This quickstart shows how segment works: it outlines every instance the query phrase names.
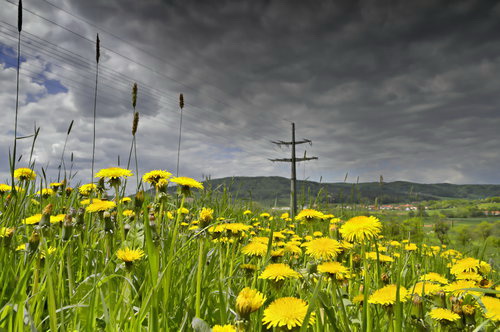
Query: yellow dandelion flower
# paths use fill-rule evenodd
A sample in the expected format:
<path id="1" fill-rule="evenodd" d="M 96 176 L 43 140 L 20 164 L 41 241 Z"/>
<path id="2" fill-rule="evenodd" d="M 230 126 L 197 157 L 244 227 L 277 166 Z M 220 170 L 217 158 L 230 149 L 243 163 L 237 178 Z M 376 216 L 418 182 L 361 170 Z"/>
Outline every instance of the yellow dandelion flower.
<path id="1" fill-rule="evenodd" d="M 40 196 L 49 196 L 54 194 L 54 193 L 53 189 L 49 188 L 43 188 L 35 193 L 35 195 Z"/>
<path id="2" fill-rule="evenodd" d="M 236 299 L 236 309 L 240 316 L 244 317 L 248 317 L 248 315 L 256 311 L 263 305 L 266 300 L 266 296 L 257 290 L 246 287 L 239 293 Z"/>
<path id="3" fill-rule="evenodd" d="M 203 184 L 191 178 L 187 177 L 175 177 L 170 179 L 171 182 L 176 183 L 180 186 L 184 187 L 201 189 L 202 190 L 204 189 Z"/>
<path id="4" fill-rule="evenodd" d="M 265 212 L 263 213 L 261 213 L 260 216 L 262 218 L 269 218 L 270 216 L 270 214 Z"/>
<path id="5" fill-rule="evenodd" d="M 91 200 L 89 199 L 85 199 L 81 201 L 80 200 L 80 205 L 85 206 L 85 205 L 89 205 L 91 202 Z M 95 198 L 92 201 L 93 203 L 102 202 L 102 200 Z"/>
<path id="6" fill-rule="evenodd" d="M 323 235 L 323 233 L 319 231 L 315 231 L 314 233 L 313 231 L 313 236 L 316 237 L 322 237 Z"/>
<path id="7" fill-rule="evenodd" d="M 16 251 L 23 251 L 27 249 L 28 245 L 27 243 L 23 243 L 23 244 L 18 245 L 15 250 Z"/>
<path id="8" fill-rule="evenodd" d="M 392 257 L 385 255 L 379 253 L 378 257 L 380 262 L 394 262 L 394 260 Z M 369 252 L 365 253 L 365 258 L 367 259 L 376 261 L 377 259 L 377 253 L 375 252 Z"/>
<path id="9" fill-rule="evenodd" d="M 132 210 L 128 209 L 126 210 L 125 210 L 122 212 L 123 216 L 127 217 L 131 217 L 135 216 L 135 212 Z"/>
<path id="10" fill-rule="evenodd" d="M 353 303 L 358 304 L 362 304 L 364 300 L 364 294 L 359 294 L 355 296 L 352 300 Z"/>
<path id="11" fill-rule="evenodd" d="M 100 178 L 117 179 L 123 177 L 129 177 L 133 175 L 131 171 L 127 169 L 125 169 L 118 167 L 110 167 L 112 168 L 101 169 L 95 176 L 96 178 Z"/>
<path id="12" fill-rule="evenodd" d="M 293 328 L 302 326 L 303 322 L 308 310 L 308 304 L 304 300 L 293 297 L 286 297 L 277 299 L 268 306 L 264 311 L 263 324 L 267 324 L 267 328 L 269 329 L 273 327 L 285 327 L 289 330 L 293 329 Z M 309 319 L 309 323 L 313 324 L 315 320 L 315 316 L 313 312 Z"/>
<path id="13" fill-rule="evenodd" d="M 285 253 L 289 253 L 293 255 L 301 255 L 302 253 L 302 249 L 298 246 L 296 242 L 289 242 L 285 244 L 283 248 Z M 299 245 L 301 244 L 299 243 L 298 243 Z"/>
<path id="14" fill-rule="evenodd" d="M 84 196 L 89 196 L 91 193 L 92 192 L 96 190 L 97 186 L 95 184 L 89 183 L 91 184 L 85 184 L 79 187 L 79 193 Z"/>
<path id="15" fill-rule="evenodd" d="M 257 270 L 257 266 L 253 264 L 241 264 L 239 267 L 244 270 L 248 271 L 252 271 L 252 272 Z"/>
<path id="16" fill-rule="evenodd" d="M 163 170 L 153 170 L 143 175 L 142 180 L 143 178 L 143 181 L 151 184 L 156 186 L 161 179 L 168 180 L 172 175 L 171 173 Z"/>
<path id="17" fill-rule="evenodd" d="M 28 168 L 19 168 L 14 171 L 14 176 L 16 179 L 23 180 L 34 180 L 36 177 L 36 175 L 34 171 Z"/>
<path id="18" fill-rule="evenodd" d="M 456 275 L 460 273 L 467 272 L 477 272 L 479 269 L 480 264 L 480 260 L 473 258 L 469 257 L 456 261 L 455 264 L 451 267 L 450 271 L 451 273 Z"/>
<path id="19" fill-rule="evenodd" d="M 416 294 L 422 297 L 425 295 L 433 295 L 437 293 L 442 290 L 441 286 L 433 283 L 427 282 L 419 282 L 415 284 L 415 285 L 412 292 L 414 294 Z"/>
<path id="20" fill-rule="evenodd" d="M 425 281 L 430 281 L 437 282 L 441 284 L 448 284 L 449 282 L 446 278 L 439 274 L 434 272 L 430 272 L 430 273 L 425 274 L 420 277 L 420 280 Z"/>
<path id="21" fill-rule="evenodd" d="M 0 184 L 0 194 L 5 194 L 3 193 L 9 192 L 13 189 L 12 188 L 10 185 L 4 184 Z"/>
<path id="22" fill-rule="evenodd" d="M 327 274 L 332 277 L 337 279 L 338 280 L 343 280 L 347 278 L 349 278 L 350 274 L 349 269 L 338 262 L 328 262 L 320 264 L 317 268 L 318 272 Z"/>
<path id="23" fill-rule="evenodd" d="M 263 243 L 254 240 L 252 241 L 242 248 L 242 252 L 244 255 L 251 256 L 264 256 L 267 252 L 267 245 Z"/>
<path id="24" fill-rule="evenodd" d="M 364 216 L 359 216 L 349 219 L 340 229 L 340 233 L 344 239 L 350 242 L 362 242 L 373 238 L 376 236 L 378 236 L 381 231 L 382 225 L 377 218 L 372 216 L 368 217 Z"/>
<path id="25" fill-rule="evenodd" d="M 50 217 L 50 223 L 59 223 L 64 221 L 66 214 L 57 214 L 59 215 L 51 216 Z"/>
<path id="26" fill-rule="evenodd" d="M 237 331 L 235 327 L 236 326 L 230 325 L 232 324 L 228 324 L 226 325 L 217 325 L 213 326 L 211 331 L 214 332 L 235 332 Z"/>
<path id="27" fill-rule="evenodd" d="M 500 320 L 500 299 L 488 296 L 484 296 L 480 298 L 480 300 L 484 307 L 483 311 L 484 313 L 484 317 L 491 320 L 495 322 L 499 322 Z"/>
<path id="28" fill-rule="evenodd" d="M 86 209 L 86 212 L 101 212 L 110 210 L 116 207 L 116 203 L 113 201 L 100 201 L 96 202 L 94 201 L 93 203 L 88 205 Z"/>
<path id="29" fill-rule="evenodd" d="M 252 213 L 252 211 L 250 210 L 245 210 L 243 213 L 243 215 L 248 215 Z"/>
<path id="30" fill-rule="evenodd" d="M 50 255 L 54 253 L 57 249 L 54 247 L 51 247 L 47 248 L 47 250 L 41 250 L 40 254 L 40 258 L 42 259 L 45 258 Z"/>
<path id="31" fill-rule="evenodd" d="M 266 267 L 259 277 L 261 279 L 268 279 L 276 281 L 283 280 L 290 278 L 300 278 L 301 276 L 299 273 L 292 269 L 289 265 L 282 263 L 277 263 L 275 264 L 271 264 Z"/>
<path id="32" fill-rule="evenodd" d="M 429 316 L 434 320 L 441 322 L 445 321 L 448 322 L 452 322 L 460 319 L 460 316 L 452 311 L 448 309 L 442 308 L 434 308 L 429 312 Z"/>
<path id="33" fill-rule="evenodd" d="M 296 217 L 296 219 L 300 221 L 305 221 L 322 220 L 324 216 L 325 215 L 321 212 L 313 209 L 303 209 Z"/>
<path id="34" fill-rule="evenodd" d="M 116 254 L 118 258 L 119 259 L 126 263 L 131 263 L 137 260 L 138 260 L 144 256 L 144 251 L 140 249 L 131 249 L 127 247 L 123 249 L 119 249 Z"/>
<path id="35" fill-rule="evenodd" d="M 129 197 L 124 197 L 119 201 L 122 203 L 128 203 L 132 201 L 133 200 Z"/>
<path id="36" fill-rule="evenodd" d="M 401 245 L 401 243 L 397 241 L 391 241 L 389 244 L 394 247 L 400 247 Z"/>
<path id="37" fill-rule="evenodd" d="M 42 215 L 43 214 L 36 214 L 27 218 L 23 219 L 22 223 L 24 224 L 28 224 L 28 225 L 32 224 L 36 224 L 36 223 L 40 222 Z"/>
<path id="38" fill-rule="evenodd" d="M 8 238 L 12 236 L 15 229 L 15 228 L 0 227 L 0 238 Z"/>
<path id="39" fill-rule="evenodd" d="M 471 280 L 460 280 L 449 284 L 443 287 L 443 290 L 448 293 L 452 293 L 450 294 L 457 297 L 461 296 L 465 296 L 467 294 L 475 295 L 476 296 L 480 296 L 481 294 L 480 292 L 476 292 L 467 290 L 465 289 L 472 288 L 476 288 L 476 282 Z"/>
<path id="40" fill-rule="evenodd" d="M 324 260 L 335 258 L 342 250 L 341 246 L 339 242 L 333 239 L 325 237 L 321 237 L 323 238 L 318 238 L 311 241 L 303 244 L 306 248 L 306 254 L 307 254 L 316 259 L 326 259 Z"/>
<path id="41" fill-rule="evenodd" d="M 483 278 L 483 277 L 477 273 L 473 272 L 463 272 L 456 274 L 456 279 L 459 280 L 470 280 L 474 281 L 479 282 L 484 279 Z"/>
<path id="42" fill-rule="evenodd" d="M 289 219 L 289 213 L 285 212 L 286 213 L 282 213 L 280 217 L 280 218 L 285 220 L 288 219 Z"/>
<path id="43" fill-rule="evenodd" d="M 445 251 L 440 254 L 441 257 L 461 257 L 462 255 L 459 251 L 452 249 L 450 249 Z"/>
<path id="44" fill-rule="evenodd" d="M 406 251 L 416 251 L 418 249 L 417 245 L 413 243 L 408 243 L 410 244 L 406 244 L 404 248 L 405 248 Z"/>
<path id="45" fill-rule="evenodd" d="M 370 295 L 368 299 L 368 303 L 375 304 L 380 304 L 384 306 L 387 306 L 395 304 L 396 298 L 397 287 L 395 284 L 391 284 L 384 287 L 375 291 L 372 295 Z M 403 287 L 399 287 L 400 297 L 400 302 L 406 302 L 409 292 Z"/>
<path id="46" fill-rule="evenodd" d="M 62 182 L 57 182 L 53 183 L 50 183 L 50 187 L 54 188 L 58 188 L 64 185 L 64 183 Z"/>
<path id="47" fill-rule="evenodd" d="M 477 271 L 483 275 L 485 275 L 492 271 L 491 265 L 483 261 L 481 261 L 479 265 L 479 271 Z"/>

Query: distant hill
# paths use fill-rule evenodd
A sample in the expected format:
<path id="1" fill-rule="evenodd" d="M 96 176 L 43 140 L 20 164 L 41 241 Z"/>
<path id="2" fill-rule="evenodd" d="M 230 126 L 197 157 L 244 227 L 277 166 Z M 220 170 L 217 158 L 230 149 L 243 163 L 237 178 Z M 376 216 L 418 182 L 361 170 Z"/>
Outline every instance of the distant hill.
<path id="1" fill-rule="evenodd" d="M 500 185 L 457 185 L 445 183 L 433 184 L 424 184 L 401 181 L 382 183 L 375 182 L 352 184 L 354 183 L 321 183 L 310 181 L 297 181 L 297 196 L 300 203 L 307 203 L 316 198 L 319 192 L 322 200 L 334 203 L 361 203 L 374 203 L 376 198 L 379 204 L 411 202 L 427 200 L 458 199 L 477 199 L 500 195 Z M 290 186 L 290 180 L 282 177 L 273 176 L 269 177 L 229 177 L 205 181 L 205 186 L 219 191 L 225 186 L 235 199 L 250 200 L 269 206 L 285 206 L 289 204 Z"/>

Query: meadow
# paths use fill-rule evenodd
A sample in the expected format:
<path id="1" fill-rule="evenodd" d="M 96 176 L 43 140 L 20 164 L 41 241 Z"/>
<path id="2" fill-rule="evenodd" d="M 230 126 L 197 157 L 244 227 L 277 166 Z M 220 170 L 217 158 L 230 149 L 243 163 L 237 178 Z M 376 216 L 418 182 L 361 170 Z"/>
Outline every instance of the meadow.
<path id="1" fill-rule="evenodd" d="M 260 210 L 250 203 L 236 203 L 227 193 L 205 190 L 202 183 L 183 177 L 172 177 L 169 172 L 157 170 L 144 174 L 142 180 L 153 188 L 152 196 L 140 191 L 131 197 L 122 195 L 131 170 L 113 167 L 96 172 L 96 182 L 72 188 L 66 181 L 51 183 L 27 167 L 15 170 L 15 189 L 6 183 L 1 185 L 1 282 L 0 327 L 6 331 L 45 330 L 56 331 L 138 331 L 142 330 L 203 331 L 426 331 L 495 331 L 500 317 L 497 263 L 485 255 L 475 257 L 445 245 L 427 243 L 423 223 L 407 233 L 398 234 L 398 241 L 392 238 L 383 217 L 362 215 L 352 210 L 332 211 L 302 210 L 293 221 L 288 214 Z M 167 186 L 177 184 L 177 194 L 168 194 Z"/>

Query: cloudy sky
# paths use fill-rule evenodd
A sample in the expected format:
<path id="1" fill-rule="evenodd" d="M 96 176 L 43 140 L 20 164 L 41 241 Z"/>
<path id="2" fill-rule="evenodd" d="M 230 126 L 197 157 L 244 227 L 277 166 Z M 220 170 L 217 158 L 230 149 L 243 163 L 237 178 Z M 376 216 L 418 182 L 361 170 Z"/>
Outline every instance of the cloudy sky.
<path id="1" fill-rule="evenodd" d="M 289 163 L 271 163 L 267 158 L 288 158 L 291 150 L 273 145 L 270 140 L 291 140 L 291 120 L 297 124 L 297 139 L 310 138 L 314 144 L 298 146 L 297 155 L 319 156 L 319 160 L 302 163 L 298 168 L 298 178 L 329 182 L 343 181 L 347 172 L 349 181 L 378 181 L 380 174 L 387 181 L 404 180 L 428 183 L 500 183 L 499 129 L 500 125 L 500 4 L 496 1 L 282 1 L 100 0 L 25 0 L 21 50 L 22 57 L 20 91 L 19 135 L 31 135 L 36 127 L 41 127 L 34 151 L 37 168 L 46 167 L 49 178 L 55 181 L 68 126 L 74 120 L 65 155 L 67 168 L 72 152 L 75 181 L 89 182 L 91 164 L 93 99 L 95 79 L 95 36 L 99 32 L 101 43 L 97 108 L 96 169 L 118 165 L 126 166 L 131 139 L 132 112 L 130 90 L 135 81 L 139 87 L 137 110 L 141 113 L 136 145 L 141 173 L 154 169 L 175 171 L 180 113 L 178 105 L 179 92 L 185 95 L 180 174 L 200 179 L 204 177 L 274 175 L 289 176 Z M 17 0 L 0 0 L 0 106 L 3 116 L 0 126 L 0 181 L 8 180 L 8 152 L 13 144 L 16 80 Z M 32 140 L 19 140 L 22 157 L 19 165 L 27 166 Z"/>

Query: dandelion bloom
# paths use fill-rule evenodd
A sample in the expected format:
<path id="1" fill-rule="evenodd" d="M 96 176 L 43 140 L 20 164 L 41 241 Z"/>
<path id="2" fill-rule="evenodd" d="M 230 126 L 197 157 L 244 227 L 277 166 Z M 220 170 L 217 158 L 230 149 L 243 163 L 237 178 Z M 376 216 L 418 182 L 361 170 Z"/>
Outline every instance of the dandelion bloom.
<path id="1" fill-rule="evenodd" d="M 391 284 L 384 287 L 375 291 L 368 299 L 368 303 L 375 304 L 380 304 L 386 306 L 392 305 L 396 303 L 396 297 L 397 287 L 395 284 Z M 400 287 L 400 302 L 406 302 L 409 293 L 404 287 Z"/>
<path id="2" fill-rule="evenodd" d="M 122 213 L 122 215 L 127 217 L 131 217 L 135 216 L 135 212 L 133 210 L 127 209 L 128 210 L 124 210 Z"/>
<path id="3" fill-rule="evenodd" d="M 285 253 L 289 253 L 295 255 L 301 255 L 302 253 L 302 249 L 294 242 L 289 242 L 285 244 L 283 248 Z"/>
<path id="4" fill-rule="evenodd" d="M 94 191 L 97 188 L 95 184 L 89 183 L 91 184 L 85 184 L 79 187 L 79 193 L 84 196 L 89 196 L 93 190 Z"/>
<path id="5" fill-rule="evenodd" d="M 320 264 L 317 268 L 318 272 L 325 273 L 332 277 L 337 279 L 338 280 L 342 280 L 348 278 L 350 273 L 349 274 L 349 269 L 338 262 L 328 262 Z"/>
<path id="6" fill-rule="evenodd" d="M 8 238 L 12 236 L 15 229 L 16 228 L 12 228 L 2 227 L 0 229 L 0 238 Z"/>
<path id="7" fill-rule="evenodd" d="M 462 272 L 457 274 L 456 275 L 456 279 L 459 280 L 472 280 L 478 282 L 482 281 L 483 279 L 483 277 L 477 273 L 473 272 Z"/>
<path id="8" fill-rule="evenodd" d="M 42 215 L 43 214 L 35 214 L 35 215 L 28 217 L 24 219 L 23 219 L 22 223 L 24 224 L 28 224 L 28 225 L 32 224 L 36 224 L 36 223 L 40 222 Z"/>
<path id="9" fill-rule="evenodd" d="M 239 267 L 244 270 L 249 271 L 247 272 L 252 272 L 257 270 L 257 266 L 253 264 L 241 264 Z"/>
<path id="10" fill-rule="evenodd" d="M 110 210 L 116 207 L 116 203 L 113 201 L 94 201 L 93 203 L 88 205 L 86 209 L 87 212 L 101 212 Z"/>
<path id="11" fill-rule="evenodd" d="M 204 189 L 203 184 L 191 178 L 187 177 L 175 177 L 170 179 L 171 182 L 176 183 L 180 186 L 190 188 L 195 188 L 203 190 Z"/>
<path id="12" fill-rule="evenodd" d="M 296 219 L 300 221 L 306 221 L 321 220 L 324 218 L 324 214 L 322 212 L 312 209 L 303 209 L 296 217 Z"/>
<path id="13" fill-rule="evenodd" d="M 150 183 L 153 185 L 157 185 L 157 184 L 161 179 L 165 179 L 165 180 L 171 177 L 172 175 L 171 173 L 163 170 L 154 170 L 144 174 L 142 178 L 144 182 Z"/>
<path id="14" fill-rule="evenodd" d="M 263 213 L 262 214 L 261 212 L 260 217 L 265 218 L 269 218 L 270 216 L 270 214 L 266 212 Z"/>
<path id="15" fill-rule="evenodd" d="M 85 199 L 81 201 L 80 200 L 80 205 L 89 205 L 91 202 L 91 200 L 89 199 Z M 102 202 L 102 200 L 95 198 L 92 200 L 92 203 Z"/>
<path id="16" fill-rule="evenodd" d="M 50 183 L 50 187 L 54 188 L 58 188 L 64 185 L 64 183 L 62 182 L 57 182 L 53 183 Z"/>
<path id="17" fill-rule="evenodd" d="M 302 245 L 306 247 L 306 253 L 316 259 L 331 259 L 336 257 L 342 250 L 342 248 L 339 242 L 333 239 L 325 237 L 321 237 L 323 238 L 318 238 L 304 244 Z"/>
<path id="18" fill-rule="evenodd" d="M 379 261 L 382 262 L 394 262 L 394 260 L 392 257 L 385 255 L 379 253 L 378 258 Z M 377 253 L 375 252 L 368 252 L 366 253 L 365 254 L 365 258 L 371 260 L 377 260 Z"/>
<path id="19" fill-rule="evenodd" d="M 248 215 L 252 213 L 250 210 L 245 210 L 243 213 L 243 215 Z"/>
<path id="20" fill-rule="evenodd" d="M 430 273 L 425 274 L 420 277 L 420 280 L 425 281 L 430 281 L 437 282 L 441 284 L 448 284 L 449 282 L 446 278 L 439 274 L 434 272 L 430 272 Z"/>
<path id="21" fill-rule="evenodd" d="M 241 291 L 237 297 L 236 302 L 236 308 L 240 316 L 246 317 L 253 312 L 257 311 L 264 303 L 266 301 L 266 297 L 260 292 L 254 289 L 247 287 Z"/>
<path id="22" fill-rule="evenodd" d="M 34 171 L 28 168 L 19 168 L 14 171 L 14 176 L 16 179 L 23 180 L 34 180 L 36 177 L 36 175 Z"/>
<path id="23" fill-rule="evenodd" d="M 308 310 L 308 304 L 304 300 L 293 297 L 285 297 L 277 299 L 268 306 L 264 311 L 263 324 L 267 324 L 267 328 L 276 327 L 285 327 L 289 330 L 293 329 L 293 328 L 302 326 L 305 317 Z M 309 322 L 312 324 L 315 320 L 314 313 L 310 317 Z"/>
<path id="24" fill-rule="evenodd" d="M 451 293 L 451 295 L 456 296 L 462 296 L 468 294 L 479 296 L 481 295 L 481 293 L 467 290 L 465 289 L 472 288 L 476 288 L 476 282 L 471 280 L 460 280 L 452 283 L 443 287 L 443 290 L 448 293 Z"/>
<path id="25" fill-rule="evenodd" d="M 59 214 L 55 216 L 50 216 L 50 223 L 58 223 L 64 221 L 66 214 Z"/>
<path id="26" fill-rule="evenodd" d="M 434 308 L 436 309 L 432 309 L 429 313 L 429 315 L 431 318 L 440 322 L 453 322 L 460 319 L 460 316 L 452 311 L 448 309 L 442 308 Z"/>
<path id="27" fill-rule="evenodd" d="M 491 320 L 496 322 L 500 321 L 500 299 L 488 296 L 484 296 L 480 298 L 485 310 L 484 313 L 484 317 Z"/>
<path id="28" fill-rule="evenodd" d="M 242 252 L 244 255 L 251 256 L 264 256 L 267 252 L 267 245 L 261 242 L 253 240 L 254 241 L 252 241 L 242 248 Z"/>
<path id="29" fill-rule="evenodd" d="M 54 193 L 53 189 L 49 188 L 43 188 L 35 193 L 35 195 L 40 196 L 49 196 L 54 194 Z"/>
<path id="30" fill-rule="evenodd" d="M 133 175 L 131 171 L 127 169 L 125 169 L 118 167 L 113 167 L 109 168 L 101 169 L 95 176 L 95 177 L 100 178 L 117 179 L 121 177 L 129 177 Z"/>
<path id="31" fill-rule="evenodd" d="M 0 195 L 6 193 L 6 192 L 10 192 L 12 189 L 13 188 L 9 185 L 5 184 L 0 184 Z"/>
<path id="32" fill-rule="evenodd" d="M 259 277 L 261 279 L 270 279 L 275 281 L 284 280 L 287 278 L 299 278 L 302 276 L 286 264 L 282 263 L 277 263 L 275 264 L 271 264 L 266 267 Z"/>
<path id="33" fill-rule="evenodd" d="M 439 285 L 433 283 L 427 282 L 419 282 L 415 284 L 415 285 L 412 292 L 414 294 L 416 294 L 422 297 L 425 295 L 433 295 L 441 291 L 442 287 Z"/>
<path id="34" fill-rule="evenodd" d="M 468 257 L 470 258 L 465 258 L 458 261 L 451 267 L 450 272 L 453 274 L 457 275 L 461 273 L 468 272 L 484 273 L 485 274 L 491 271 L 491 266 L 487 263 L 474 258 Z"/>
<path id="35" fill-rule="evenodd" d="M 235 332 L 237 331 L 235 327 L 233 325 L 229 324 L 225 325 L 217 325 L 213 326 L 211 331 L 214 332 Z"/>
<path id="36" fill-rule="evenodd" d="M 131 263 L 137 260 L 138 260 L 144 256 L 144 251 L 140 249 L 131 249 L 127 247 L 124 249 L 119 249 L 116 254 L 119 259 L 126 263 Z"/>
<path id="37" fill-rule="evenodd" d="M 371 239 L 378 235 L 381 231 L 382 225 L 377 218 L 372 216 L 368 217 L 364 216 L 360 216 L 349 219 L 340 229 L 340 233 L 344 239 L 350 242 L 360 242 Z"/>
<path id="38" fill-rule="evenodd" d="M 408 251 L 416 251 L 418 249 L 417 245 L 413 243 L 408 243 L 410 244 L 405 245 L 405 250 Z"/>

